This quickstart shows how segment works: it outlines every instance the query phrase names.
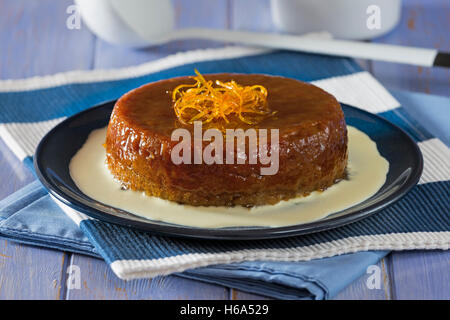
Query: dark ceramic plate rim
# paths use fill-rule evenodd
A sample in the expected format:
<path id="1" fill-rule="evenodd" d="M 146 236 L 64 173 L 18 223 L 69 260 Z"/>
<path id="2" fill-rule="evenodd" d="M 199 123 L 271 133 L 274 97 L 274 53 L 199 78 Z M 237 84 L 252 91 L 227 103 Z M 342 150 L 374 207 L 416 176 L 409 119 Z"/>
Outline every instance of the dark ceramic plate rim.
<path id="1" fill-rule="evenodd" d="M 350 108 L 353 112 L 360 113 L 391 127 L 406 139 L 414 150 L 415 166 L 404 171 L 396 180 L 404 180 L 399 188 L 390 193 L 386 189 L 382 195 L 382 199 L 368 205 L 362 209 L 351 211 L 352 207 L 345 209 L 346 214 L 335 213 L 328 217 L 311 223 L 278 227 L 241 227 L 219 228 L 199 228 L 150 220 L 133 214 L 121 209 L 102 204 L 102 209 L 95 207 L 95 203 L 100 204 L 93 199 L 80 201 L 53 183 L 43 166 L 41 155 L 50 137 L 58 133 L 60 129 L 87 113 L 94 112 L 101 108 L 112 108 L 115 101 L 109 101 L 83 111 L 66 119 L 56 126 L 45 135 L 37 147 L 34 158 L 34 166 L 38 178 L 51 195 L 66 205 L 95 219 L 154 233 L 164 235 L 202 239 L 245 240 L 280 238 L 318 232 L 342 226 L 368 217 L 394 203 L 407 193 L 410 189 L 416 185 L 421 175 L 423 167 L 423 159 L 419 147 L 404 130 L 379 116 L 354 107 L 342 104 L 343 108 Z M 377 200 L 378 191 L 371 199 Z M 96 129 L 99 127 L 92 127 L 91 131 Z M 84 193 L 78 192 L 85 197 Z M 406 178 L 401 176 L 406 174 Z"/>

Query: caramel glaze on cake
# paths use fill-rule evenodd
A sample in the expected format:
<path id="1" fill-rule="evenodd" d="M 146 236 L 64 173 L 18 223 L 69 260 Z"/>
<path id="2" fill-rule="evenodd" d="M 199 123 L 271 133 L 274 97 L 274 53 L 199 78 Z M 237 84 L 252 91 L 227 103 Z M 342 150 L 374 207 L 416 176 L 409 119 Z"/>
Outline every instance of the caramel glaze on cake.
<path id="1" fill-rule="evenodd" d="M 193 137 L 193 126 L 180 124 L 172 107 L 171 91 L 180 84 L 193 83 L 192 79 L 184 77 L 170 79 L 148 84 L 127 93 L 117 101 L 111 116 L 106 139 L 107 164 L 112 174 L 127 188 L 144 191 L 149 195 L 195 206 L 232 206 L 236 205 L 249 206 L 272 204 L 295 197 L 306 195 L 314 191 L 325 189 L 344 177 L 347 163 L 347 131 L 342 109 L 334 97 L 316 86 L 288 78 L 262 75 L 224 74 L 205 75 L 206 80 L 236 81 L 240 85 L 263 85 L 268 91 L 267 103 L 270 109 L 277 113 L 254 125 L 248 125 L 235 118 L 226 126 L 232 128 L 279 129 L 279 171 L 274 175 L 260 175 L 260 168 L 269 166 L 258 163 L 254 164 L 174 164 L 171 160 L 171 150 L 179 141 L 170 141 L 173 130 L 181 127 L 189 129 Z"/>

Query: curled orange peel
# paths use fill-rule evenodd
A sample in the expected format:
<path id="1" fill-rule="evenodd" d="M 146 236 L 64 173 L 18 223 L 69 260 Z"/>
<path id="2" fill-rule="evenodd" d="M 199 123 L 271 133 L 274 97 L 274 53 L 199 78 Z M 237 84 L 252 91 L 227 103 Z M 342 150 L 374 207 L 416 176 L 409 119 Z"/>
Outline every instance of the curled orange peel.
<path id="1" fill-rule="evenodd" d="M 233 80 L 226 82 L 222 82 L 216 79 L 214 87 L 212 80 L 207 80 L 195 69 L 196 76 L 190 77 L 196 81 L 194 84 L 182 84 L 173 89 L 172 96 L 174 112 L 181 123 L 186 124 L 191 124 L 195 121 L 200 121 L 206 123 L 223 119 L 227 123 L 229 123 L 228 116 L 235 114 L 243 122 L 249 124 L 253 124 L 257 123 L 264 118 L 275 113 L 269 110 L 267 102 L 267 89 L 261 85 L 243 86 L 239 85 Z"/>

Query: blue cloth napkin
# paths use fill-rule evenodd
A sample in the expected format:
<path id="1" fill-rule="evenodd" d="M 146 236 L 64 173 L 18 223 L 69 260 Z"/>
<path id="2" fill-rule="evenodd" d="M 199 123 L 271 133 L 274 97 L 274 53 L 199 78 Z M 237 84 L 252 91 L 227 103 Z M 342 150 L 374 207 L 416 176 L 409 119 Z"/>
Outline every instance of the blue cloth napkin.
<path id="1" fill-rule="evenodd" d="M 79 72 L 35 79 L 0 82 L 0 135 L 20 159 L 30 165 L 35 146 L 45 132 L 65 117 L 106 100 L 115 99 L 130 89 L 147 82 L 169 77 L 191 74 L 195 67 L 203 73 L 220 72 L 235 72 L 277 74 L 312 82 L 335 95 L 339 101 L 378 113 L 402 127 L 417 141 L 424 155 L 424 172 L 419 185 L 403 199 L 379 214 L 344 227 L 311 235 L 279 240 L 231 242 L 188 240 L 157 236 L 87 218 L 83 215 L 64 208 L 67 217 L 36 182 L 1 202 L 0 207 L 0 235 L 19 241 L 94 255 L 101 255 L 119 277 L 127 279 L 175 273 L 183 276 L 226 285 L 277 298 L 330 298 L 363 273 L 368 265 L 375 263 L 390 250 L 415 249 L 448 249 L 450 241 L 449 202 L 448 186 L 450 174 L 448 161 L 450 152 L 444 143 L 429 133 L 422 125 L 436 125 L 436 121 L 420 123 L 408 114 L 407 104 L 401 104 L 372 77 L 350 59 L 286 52 L 259 52 L 253 49 L 227 48 L 186 53 L 148 64 L 123 70 Z M 281 262 L 284 260 L 312 260 L 300 262 Z"/>
<path id="2" fill-rule="evenodd" d="M 389 252 L 385 251 L 367 251 L 316 260 L 299 262 L 284 262 L 256 261 L 217 265 L 189 270 L 176 275 L 188 278 L 226 286 L 258 294 L 280 299 L 321 299 L 333 297 L 350 283 L 365 273 L 368 266 L 375 264 Z M 90 255 L 96 257 L 101 257 L 88 238 L 75 223 L 62 212 L 39 182 L 35 181 L 0 202 L 0 236 L 17 242 Z"/>

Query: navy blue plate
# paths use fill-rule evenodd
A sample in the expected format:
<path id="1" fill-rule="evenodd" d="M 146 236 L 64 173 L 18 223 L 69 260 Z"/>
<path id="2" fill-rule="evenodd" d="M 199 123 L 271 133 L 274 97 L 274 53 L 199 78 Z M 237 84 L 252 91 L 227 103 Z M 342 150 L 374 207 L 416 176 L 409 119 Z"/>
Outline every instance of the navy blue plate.
<path id="1" fill-rule="evenodd" d="M 72 179 L 69 172 L 69 163 L 71 159 L 84 143 L 92 130 L 105 127 L 108 123 L 115 101 L 111 101 L 84 111 L 65 120 L 50 131 L 41 141 L 34 156 L 34 164 L 39 179 L 53 196 L 68 206 L 89 216 L 103 221 L 136 228 L 142 230 L 167 235 L 209 239 L 227 239 L 231 240 L 244 239 L 249 240 L 286 237 L 321 231 L 341 226 L 367 217 L 388 206 L 399 199 L 409 191 L 418 181 L 422 172 L 423 162 L 421 153 L 415 142 L 401 129 L 382 118 L 378 116 L 347 105 L 342 105 L 347 124 L 354 126 L 368 134 L 377 144 L 379 152 L 388 160 L 390 165 L 385 184 L 381 188 L 375 195 L 359 204 L 315 222 L 281 227 L 240 227 L 218 228 L 198 228 L 150 220 L 116 208 L 101 203 L 89 197 L 79 190 Z"/>

